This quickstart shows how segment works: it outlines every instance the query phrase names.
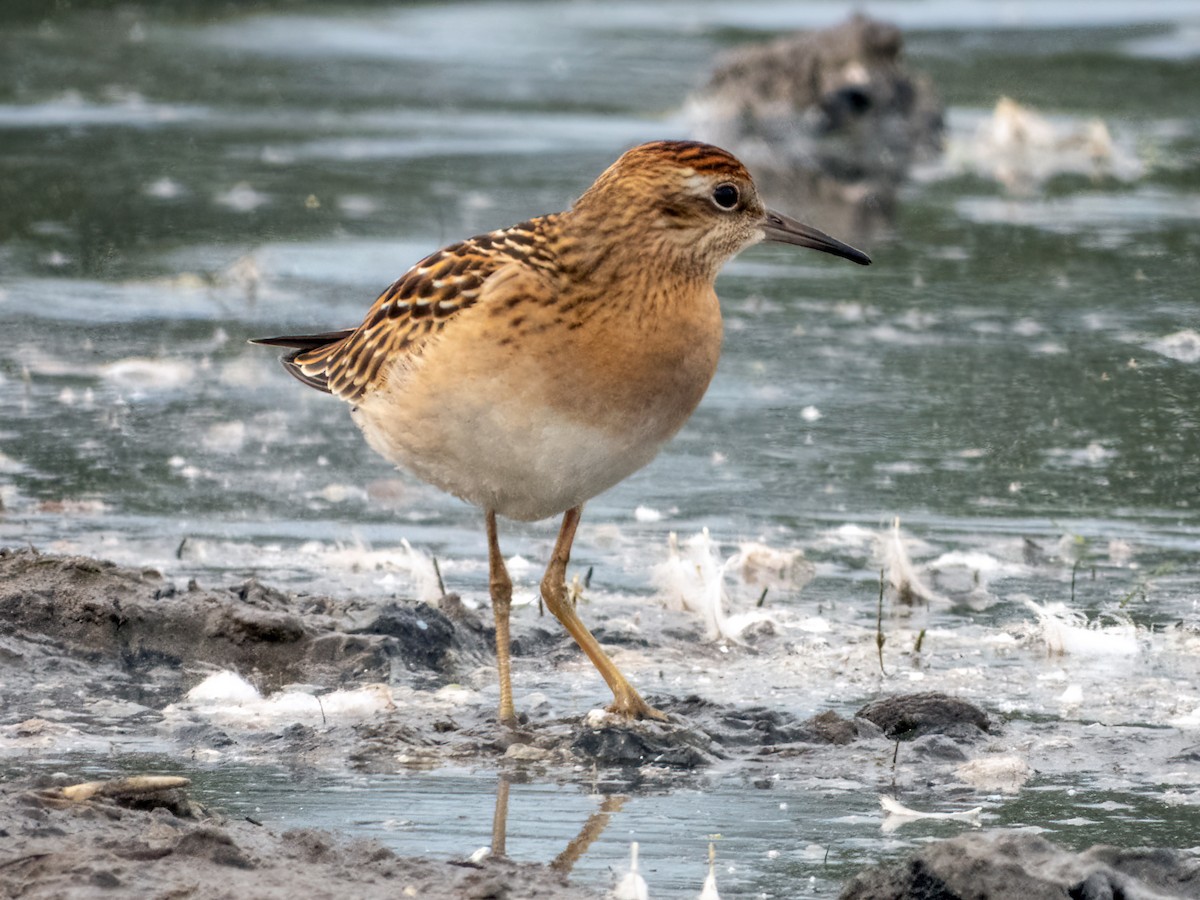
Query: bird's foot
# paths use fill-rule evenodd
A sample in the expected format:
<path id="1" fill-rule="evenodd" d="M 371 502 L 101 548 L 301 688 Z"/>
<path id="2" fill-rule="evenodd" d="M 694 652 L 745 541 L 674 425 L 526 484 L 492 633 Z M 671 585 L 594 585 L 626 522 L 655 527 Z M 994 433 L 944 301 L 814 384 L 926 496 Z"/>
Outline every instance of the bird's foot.
<path id="1" fill-rule="evenodd" d="M 496 721 L 499 727 L 510 732 L 521 732 L 524 726 L 528 725 L 529 719 L 527 713 L 522 712 L 518 713 L 510 699 L 506 702 L 503 697 L 497 711 Z"/>
<path id="2" fill-rule="evenodd" d="M 669 718 L 667 714 L 650 706 L 633 690 L 628 694 L 615 696 L 614 702 L 607 707 L 606 711 L 611 714 L 632 720 L 648 719 L 666 722 Z"/>
<path id="3" fill-rule="evenodd" d="M 512 731 L 520 730 L 522 723 L 519 717 L 515 715 L 503 716 L 505 715 L 498 715 L 498 724 L 502 727 Z"/>

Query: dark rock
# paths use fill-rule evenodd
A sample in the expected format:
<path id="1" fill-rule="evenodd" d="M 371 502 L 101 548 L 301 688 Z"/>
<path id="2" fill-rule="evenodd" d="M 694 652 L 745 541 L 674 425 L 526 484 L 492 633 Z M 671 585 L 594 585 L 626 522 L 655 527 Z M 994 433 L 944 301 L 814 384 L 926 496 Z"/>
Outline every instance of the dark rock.
<path id="1" fill-rule="evenodd" d="M 332 668 L 347 672 L 361 671 L 365 676 L 373 675 L 379 680 L 386 680 L 391 664 L 390 660 L 396 655 L 395 640 L 383 635 L 357 634 L 334 631 L 315 635 L 305 644 L 305 656 L 310 665 L 319 670 Z"/>
<path id="2" fill-rule="evenodd" d="M 665 700 L 662 709 L 685 719 L 694 727 L 702 730 L 719 746 L 777 748 L 793 744 L 844 745 L 860 738 L 877 736 L 878 731 L 872 723 L 861 719 L 849 720 L 832 711 L 827 711 L 805 720 L 800 720 L 784 712 L 759 706 L 740 708 L 725 707 L 692 695 L 682 700 Z"/>
<path id="3" fill-rule="evenodd" d="M 576 729 L 571 748 L 576 755 L 601 765 L 624 767 L 650 765 L 674 768 L 691 769 L 709 765 L 718 758 L 713 751 L 710 739 L 702 733 L 674 723 L 646 721 L 625 722 L 610 718 L 597 727 L 589 726 L 585 719 Z"/>
<path id="4" fill-rule="evenodd" d="M 284 728 L 280 734 L 281 737 L 287 740 L 299 742 L 311 739 L 315 733 L 312 727 L 299 723 L 294 723 Z"/>
<path id="5" fill-rule="evenodd" d="M 440 611 L 422 602 L 415 607 L 389 604 L 381 609 L 374 620 L 355 632 L 390 636 L 398 642 L 397 652 L 406 663 L 436 670 L 441 670 L 447 653 L 454 646 L 456 631 L 454 624 Z"/>
<path id="6" fill-rule="evenodd" d="M 235 741 L 223 730 L 207 722 L 188 722 L 173 729 L 171 733 L 173 738 L 185 745 L 215 748 L 226 748 L 234 745 Z"/>
<path id="7" fill-rule="evenodd" d="M 958 739 L 971 740 L 990 730 L 990 722 L 986 713 L 972 704 L 939 692 L 922 693 L 891 696 L 868 704 L 858 711 L 856 715 L 877 725 L 887 737 L 897 740 L 909 740 L 929 734 L 944 734 Z"/>
<path id="8" fill-rule="evenodd" d="M 644 648 L 650 646 L 650 642 L 641 634 L 621 627 L 610 627 L 603 625 L 597 625 L 592 628 L 593 634 L 600 643 L 606 645 Z"/>
<path id="9" fill-rule="evenodd" d="M 572 649 L 576 646 L 563 629 L 551 630 L 539 627 L 533 627 L 518 635 L 513 635 L 511 639 L 511 652 L 514 657 L 537 657 L 546 655 L 551 649 L 569 645 Z M 494 638 L 494 631 L 489 630 L 489 634 Z"/>
<path id="10" fill-rule="evenodd" d="M 969 758 L 960 743 L 950 736 L 943 734 L 927 734 L 912 741 L 905 749 L 905 759 L 924 759 L 942 762 L 964 762 Z M 979 732 L 975 731 L 973 735 L 966 736 L 968 741 Z"/>
<path id="11" fill-rule="evenodd" d="M 907 860 L 883 864 L 859 873 L 843 889 L 840 900 L 1025 900 L 1061 898 L 1065 900 L 1168 900 L 1194 900 L 1200 896 L 1200 856 L 1169 849 L 1125 849 L 1099 845 L 1081 853 L 1067 851 L 1039 836 L 1023 832 L 993 831 L 967 834 L 926 846 Z"/>
<path id="12" fill-rule="evenodd" d="M 804 722 L 809 738 L 809 742 L 839 745 L 849 744 L 862 735 L 860 725 L 854 721 L 848 720 L 832 711 L 826 711 L 810 718 Z"/>
<path id="13" fill-rule="evenodd" d="M 572 746 L 574 752 L 603 764 L 624 766 L 651 764 L 681 768 L 697 768 L 749 748 L 758 748 L 757 753 L 803 753 L 814 745 L 845 745 L 861 737 L 874 737 L 879 733 L 874 725 L 864 720 L 847 720 L 831 710 L 804 721 L 767 707 L 733 708 L 692 695 L 684 699 L 660 698 L 654 704 L 672 716 L 672 723 L 606 721 L 599 728 L 590 728 L 585 721 L 577 727 Z"/>
<path id="14" fill-rule="evenodd" d="M 245 603 L 267 609 L 287 608 L 291 606 L 291 598 L 285 593 L 277 589 L 262 584 L 255 578 L 251 578 L 241 584 L 227 589 Z"/>
<path id="15" fill-rule="evenodd" d="M 751 707 L 743 709 L 730 709 L 720 711 L 714 720 L 717 725 L 715 737 L 723 744 L 731 746 L 746 745 L 760 746 L 792 743 L 799 739 L 801 726 L 797 720 L 783 713 L 763 707 Z"/>
<path id="16" fill-rule="evenodd" d="M 704 630 L 697 625 L 690 625 L 686 623 L 680 623 L 674 625 L 663 627 L 661 633 L 664 638 L 684 644 L 703 644 L 706 640 Z"/>
<path id="17" fill-rule="evenodd" d="M 265 609 L 248 605 L 230 607 L 224 615 L 209 622 L 209 633 L 216 637 L 224 637 L 236 643 L 270 643 L 291 644 L 303 640 L 307 634 L 305 626 L 297 616 L 274 609 Z"/>

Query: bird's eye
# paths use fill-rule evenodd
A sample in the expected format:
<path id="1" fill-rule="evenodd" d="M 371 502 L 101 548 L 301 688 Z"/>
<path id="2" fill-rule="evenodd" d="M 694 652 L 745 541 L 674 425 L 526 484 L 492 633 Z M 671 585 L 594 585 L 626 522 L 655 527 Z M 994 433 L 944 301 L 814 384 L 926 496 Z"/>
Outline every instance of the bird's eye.
<path id="1" fill-rule="evenodd" d="M 717 186 L 714 190 L 712 196 L 714 202 L 722 209 L 731 210 L 737 205 L 739 198 L 739 192 L 736 186 L 728 183 L 724 183 Z"/>

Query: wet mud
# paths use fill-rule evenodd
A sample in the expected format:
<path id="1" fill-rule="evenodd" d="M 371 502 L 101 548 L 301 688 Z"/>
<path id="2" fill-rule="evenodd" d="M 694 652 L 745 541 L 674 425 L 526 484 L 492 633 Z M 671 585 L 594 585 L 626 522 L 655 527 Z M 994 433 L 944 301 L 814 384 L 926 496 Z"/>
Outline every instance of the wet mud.
<path id="1" fill-rule="evenodd" d="M 525 714 L 516 729 L 499 728 L 484 695 L 462 690 L 461 683 L 490 677 L 493 632 L 450 594 L 440 605 L 367 602 L 285 593 L 251 580 L 225 588 L 203 588 L 193 581 L 182 591 L 156 571 L 131 569 L 86 557 L 60 557 L 23 550 L 0 553 L 0 644 L 8 672 L 10 737 L 49 738 L 69 727 L 72 709 L 83 719 L 117 703 L 114 715 L 127 719 L 140 706 L 142 724 L 180 751 L 226 753 L 235 745 L 240 756 L 302 757 L 310 765 L 342 756 L 360 771 L 394 771 L 398 766 L 507 760 L 565 770 L 579 764 L 628 769 L 627 778 L 672 777 L 730 759 L 749 765 L 766 759 L 793 757 L 860 741 L 879 742 L 939 735 L 952 742 L 971 741 L 986 731 L 988 715 L 967 702 L 935 693 L 881 699 L 849 720 L 830 710 L 805 720 L 761 706 L 734 707 L 697 696 L 650 696 L 650 701 L 669 715 L 667 722 L 629 722 L 594 709 L 562 717 Z M 288 690 L 333 700 L 338 690 L 367 690 L 366 707 L 344 711 L 332 702 L 320 705 L 320 720 L 309 726 L 282 714 L 273 728 L 270 714 L 249 721 L 217 712 L 189 692 L 210 673 L 233 669 L 263 694 Z M 536 626 L 513 641 L 522 665 L 551 665 L 580 654 L 569 638 Z M 69 714 L 55 723 L 39 720 L 39 709 L 50 705 Z M 673 640 L 687 644 L 694 638 L 681 630 Z M 369 705 L 372 686 L 380 703 Z"/>
<path id="2" fill-rule="evenodd" d="M 152 570 L 130 569 L 92 558 L 48 555 L 25 549 L 0 551 L 0 682 L 4 698 L 0 743 L 5 758 L 33 764 L 0 786 L 3 897 L 83 896 L 99 888 L 200 897 L 220 896 L 230 882 L 244 896 L 332 896 L 351 888 L 356 896 L 488 897 L 593 896 L 564 882 L 569 865 L 550 868 L 498 859 L 453 862 L 402 858 L 381 845 L 309 830 L 274 832 L 251 821 L 225 819 L 189 800 L 186 787 L 128 792 L 95 786 L 62 791 L 76 773 L 54 775 L 36 761 L 145 752 L 179 760 L 179 768 L 249 762 L 337 773 L 393 773 L 455 765 L 497 769 L 503 778 L 577 782 L 584 770 L 599 793 L 660 792 L 703 784 L 707 772 L 734 768 L 747 784 L 762 788 L 815 771 L 889 785 L 893 791 L 927 791 L 934 783 L 969 796 L 961 767 L 1007 728 L 1001 717 L 941 691 L 882 696 L 847 717 L 831 710 L 804 719 L 763 705 L 718 702 L 699 695 L 648 694 L 649 701 L 668 715 L 666 722 L 625 722 L 597 709 L 567 711 L 533 697 L 519 727 L 502 729 L 494 721 L 492 633 L 484 620 L 451 595 L 435 605 L 286 593 L 251 580 L 225 587 L 178 584 Z M 580 655 L 568 637 L 525 622 L 514 641 L 524 666 L 554 672 Z M 699 636 L 677 626 L 651 632 L 646 639 L 670 658 L 696 658 Z M 990 856 L 1028 855 L 1011 843 L 993 842 Z M 599 634 L 622 631 L 597 614 Z M 873 893 L 865 886 L 849 897 L 926 895 Z M 757 638 L 763 652 L 775 638 L 768 630 Z"/>
<path id="3" fill-rule="evenodd" d="M 210 898 L 247 897 L 377 898 L 420 897 L 432 900 L 478 898 L 560 898 L 582 900 L 600 895 L 569 885 L 564 876 L 544 866 L 496 858 L 450 862 L 400 857 L 379 843 L 365 840 L 350 841 L 313 828 L 276 832 L 252 821 L 223 818 L 189 801 L 180 789 L 146 795 L 113 795 L 74 800 L 64 796 L 64 786 L 46 782 L 0 787 L 0 897 L 59 898 L 114 896 Z"/>
<path id="4" fill-rule="evenodd" d="M 903 861 L 874 867 L 858 875 L 843 889 L 841 900 L 916 900 L 920 898 L 988 898 L 992 900 L 1025 900 L 1029 898 L 1069 898 L 1073 900 L 1110 900 L 1114 898 L 1192 898 L 1200 896 L 1200 859 L 1175 850 L 1097 846 L 1078 854 L 1067 851 L 1038 835 L 1007 831 L 996 831 L 962 835 L 932 845 Z"/>

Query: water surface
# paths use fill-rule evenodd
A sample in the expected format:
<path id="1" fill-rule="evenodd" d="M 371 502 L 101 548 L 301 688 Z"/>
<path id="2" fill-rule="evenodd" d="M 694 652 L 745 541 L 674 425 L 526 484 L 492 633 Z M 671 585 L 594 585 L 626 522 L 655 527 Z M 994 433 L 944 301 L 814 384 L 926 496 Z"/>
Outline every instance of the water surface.
<path id="1" fill-rule="evenodd" d="M 424 589 L 403 559 L 402 540 L 437 558 L 451 588 L 483 602 L 486 574 L 482 525 L 475 510 L 393 471 L 365 447 L 340 403 L 297 386 L 249 336 L 355 325 L 379 290 L 423 254 L 451 240 L 567 206 L 622 149 L 647 138 L 687 136 L 681 105 L 723 47 L 789 28 L 832 24 L 851 8 L 845 4 L 593 4 L 465 4 L 233 10 L 197 3 L 186 16 L 138 6 L 12 17 L 0 35 L 0 369 L 0 540 L 157 566 L 176 578 L 234 579 L 249 573 L 296 588 L 410 596 Z M 1134 180 L 1064 174 L 1015 192 L 980 170 L 919 179 L 905 188 L 893 228 L 869 238 L 869 270 L 781 247 L 756 247 L 728 266 L 719 283 L 728 329 L 720 373 L 694 419 L 654 464 L 588 505 L 575 564 L 594 568 L 593 601 L 656 600 L 651 573 L 666 558 L 668 535 L 709 531 L 726 556 L 743 540 L 806 551 L 818 574 L 804 589 L 770 596 L 781 617 L 827 616 L 847 634 L 873 633 L 879 564 L 852 526 L 883 534 L 898 517 L 918 564 L 944 560 L 929 576 L 949 600 L 919 622 L 960 654 L 1009 638 L 1016 649 L 980 651 L 967 677 L 950 655 L 928 661 L 921 688 L 956 689 L 1017 720 L 1044 715 L 1080 741 L 1091 725 L 1134 729 L 1156 762 L 1198 741 L 1200 590 L 1200 311 L 1200 139 L 1194 86 L 1200 36 L 1192 3 L 892 3 L 877 10 L 907 28 L 912 65 L 931 73 L 949 107 L 952 135 L 964 140 L 1004 94 L 1071 125 L 1099 116 L 1143 168 Z M 696 790 L 628 800 L 577 876 L 603 886 L 631 838 L 641 841 L 651 883 L 671 897 L 699 890 L 709 834 L 723 834 L 724 886 L 775 896 L 827 891 L 852 870 L 956 825 L 880 834 L 873 776 L 846 791 L 816 784 L 763 793 L 718 773 Z M 369 833 L 408 852 L 464 854 L 486 843 L 495 772 L 448 772 L 388 780 L 319 775 L 302 805 L 288 784 L 268 782 L 240 800 L 214 785 L 211 799 L 275 822 L 324 824 Z M 1101 841 L 1192 846 L 1199 821 L 1195 758 L 1106 781 L 1131 744 L 1114 738 L 1083 770 L 1053 764 L 1014 798 L 996 800 L 987 823 L 1034 825 L 1075 846 Z M 585 783 L 514 785 L 512 853 L 547 861 L 600 802 Z M 1132 657 L 1047 657 L 1025 598 L 1124 617 L 1140 627 Z M 835 654 L 782 677 L 771 701 L 796 714 L 853 709 L 904 680 L 840 679 Z M 554 523 L 503 527 L 504 550 L 534 563 L 514 571 L 527 597 L 553 542 Z M 749 664 L 707 690 L 741 697 L 760 669 Z M 429 793 L 453 805 L 472 827 L 438 828 Z M 397 803 L 426 810 L 408 825 L 386 828 Z M 1083 686 L 1081 704 L 1058 702 L 1070 684 Z M 1085 798 L 1098 813 L 1056 815 Z"/>

